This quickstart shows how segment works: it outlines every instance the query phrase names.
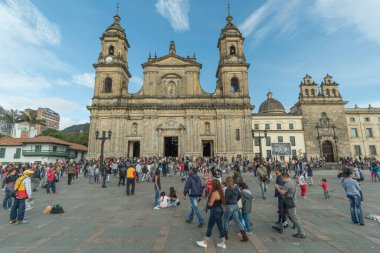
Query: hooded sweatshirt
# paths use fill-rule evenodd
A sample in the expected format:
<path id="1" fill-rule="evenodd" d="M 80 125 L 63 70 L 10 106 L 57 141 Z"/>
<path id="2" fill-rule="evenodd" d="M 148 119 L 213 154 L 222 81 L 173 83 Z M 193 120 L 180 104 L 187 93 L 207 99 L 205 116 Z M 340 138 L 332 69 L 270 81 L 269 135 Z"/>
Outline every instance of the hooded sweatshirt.
<path id="1" fill-rule="evenodd" d="M 247 214 L 251 212 L 252 206 L 253 195 L 249 189 L 245 189 L 243 190 L 242 191 L 242 212 L 243 214 Z"/>

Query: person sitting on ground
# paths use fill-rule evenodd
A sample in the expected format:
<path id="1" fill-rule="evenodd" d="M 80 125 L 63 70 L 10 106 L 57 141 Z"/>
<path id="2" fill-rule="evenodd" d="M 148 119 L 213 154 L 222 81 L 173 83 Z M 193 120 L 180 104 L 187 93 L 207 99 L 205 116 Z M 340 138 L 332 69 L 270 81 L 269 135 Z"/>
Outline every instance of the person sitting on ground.
<path id="1" fill-rule="evenodd" d="M 168 196 L 167 197 L 165 192 L 161 192 L 160 197 L 158 201 L 158 207 L 161 208 L 165 208 L 169 206 L 170 200 Z"/>
<path id="2" fill-rule="evenodd" d="M 175 187 L 170 187 L 170 191 L 169 195 L 170 199 L 170 202 L 169 206 L 178 206 L 180 205 L 180 201 L 178 197 L 175 189 L 173 188 Z"/>

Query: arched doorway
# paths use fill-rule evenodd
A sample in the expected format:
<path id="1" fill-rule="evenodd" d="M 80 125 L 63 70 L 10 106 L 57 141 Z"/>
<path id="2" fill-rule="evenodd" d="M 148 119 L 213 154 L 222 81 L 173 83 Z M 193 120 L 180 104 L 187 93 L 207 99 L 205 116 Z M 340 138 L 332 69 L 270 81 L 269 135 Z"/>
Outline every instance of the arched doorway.
<path id="1" fill-rule="evenodd" d="M 322 153 L 326 160 L 326 162 L 335 162 L 335 158 L 334 153 L 333 146 L 331 142 L 326 140 L 322 144 Z"/>

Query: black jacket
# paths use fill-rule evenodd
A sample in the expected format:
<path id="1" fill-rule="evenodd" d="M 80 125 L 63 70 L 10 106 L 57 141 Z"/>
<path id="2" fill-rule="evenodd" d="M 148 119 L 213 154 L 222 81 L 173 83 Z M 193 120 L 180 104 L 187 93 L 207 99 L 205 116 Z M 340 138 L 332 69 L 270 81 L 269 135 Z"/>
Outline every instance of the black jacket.
<path id="1" fill-rule="evenodd" d="M 201 192 L 202 184 L 200 177 L 196 174 L 190 174 L 190 175 L 187 180 L 184 189 L 184 196 L 188 195 L 187 194 L 191 197 L 199 197 L 201 196 Z"/>
<path id="2" fill-rule="evenodd" d="M 241 197 L 241 193 L 237 186 L 235 189 L 229 188 L 226 189 L 225 192 L 226 205 L 236 205 L 238 201 Z"/>

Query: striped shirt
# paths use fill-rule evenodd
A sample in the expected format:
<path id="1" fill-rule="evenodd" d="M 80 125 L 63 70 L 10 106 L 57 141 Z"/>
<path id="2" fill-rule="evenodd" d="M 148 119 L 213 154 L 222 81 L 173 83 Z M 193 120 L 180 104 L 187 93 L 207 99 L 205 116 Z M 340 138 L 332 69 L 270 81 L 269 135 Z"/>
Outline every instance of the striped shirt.
<path id="1" fill-rule="evenodd" d="M 351 178 L 346 178 L 342 180 L 342 185 L 347 195 L 353 196 L 358 195 L 360 195 L 361 188 L 360 187 L 358 181 L 355 180 Z"/>

